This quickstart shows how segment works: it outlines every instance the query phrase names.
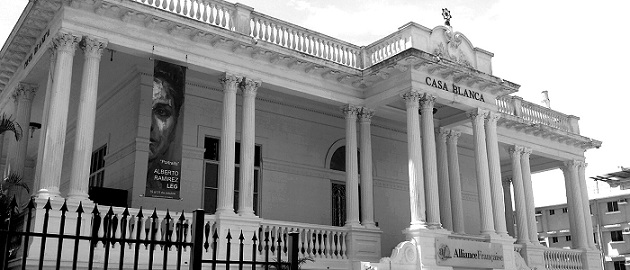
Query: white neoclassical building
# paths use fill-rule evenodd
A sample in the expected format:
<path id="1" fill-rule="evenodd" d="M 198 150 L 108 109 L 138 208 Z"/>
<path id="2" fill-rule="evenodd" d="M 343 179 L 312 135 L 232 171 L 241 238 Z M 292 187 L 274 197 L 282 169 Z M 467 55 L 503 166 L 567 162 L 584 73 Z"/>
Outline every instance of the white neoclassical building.
<path id="1" fill-rule="evenodd" d="M 26 130 L 22 140 L 17 142 L 6 134 L 2 141 L 3 170 L 23 174 L 37 200 L 36 222 L 41 222 L 44 204 L 49 198 L 55 210 L 66 200 L 71 211 L 81 204 L 115 205 L 114 212 L 122 213 L 126 205 L 133 214 L 140 208 L 162 211 L 205 209 L 207 218 L 220 230 L 294 230 L 323 237 L 303 240 L 322 249 L 305 269 L 458 269 L 481 268 L 510 269 L 600 269 L 600 257 L 594 245 L 592 224 L 585 221 L 588 214 L 584 151 L 601 146 L 601 142 L 580 135 L 578 118 L 526 101 L 515 95 L 520 85 L 493 75 L 492 53 L 474 46 L 468 38 L 447 25 L 428 28 L 411 22 L 368 46 L 359 46 L 257 12 L 253 7 L 216 0 L 53 0 L 29 2 L 0 53 L 0 110 L 13 118 Z M 538 243 L 531 174 L 555 168 L 563 169 L 573 243 L 572 249 L 545 248 Z M 37 258 L 28 258 L 29 265 L 37 265 Z"/>

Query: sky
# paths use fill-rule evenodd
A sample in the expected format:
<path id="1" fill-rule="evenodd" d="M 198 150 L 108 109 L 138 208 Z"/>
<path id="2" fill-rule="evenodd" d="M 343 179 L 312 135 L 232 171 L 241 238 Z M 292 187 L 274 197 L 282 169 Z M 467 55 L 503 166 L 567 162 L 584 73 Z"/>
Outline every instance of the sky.
<path id="1" fill-rule="evenodd" d="M 604 142 L 601 148 L 586 151 L 586 175 L 589 186 L 594 184 L 588 177 L 620 170 L 620 166 L 630 167 L 626 152 L 630 150 L 630 144 L 627 139 L 630 128 L 627 109 L 630 105 L 630 88 L 628 84 L 630 53 L 624 50 L 630 46 L 630 37 L 626 30 L 630 25 L 630 1 L 616 0 L 585 1 L 579 0 L 537 0 L 519 1 L 497 0 L 472 1 L 456 0 L 425 0 L 421 1 L 399 0 L 263 0 L 237 0 L 257 11 L 360 46 L 365 46 L 395 31 L 406 23 L 413 21 L 429 28 L 443 24 L 442 8 L 448 8 L 452 14 L 451 24 L 455 30 L 464 34 L 475 46 L 494 53 L 492 63 L 493 75 L 521 85 L 520 91 L 515 94 L 528 101 L 540 104 L 543 90 L 549 91 L 552 109 L 566 114 L 578 116 L 581 135 Z M 554 193 L 565 188 L 563 176 L 559 169 L 533 175 L 536 206 L 564 203 L 567 199 Z M 0 44 L 4 43 L 28 0 L 3 1 L 3 8 L 0 12 Z"/>

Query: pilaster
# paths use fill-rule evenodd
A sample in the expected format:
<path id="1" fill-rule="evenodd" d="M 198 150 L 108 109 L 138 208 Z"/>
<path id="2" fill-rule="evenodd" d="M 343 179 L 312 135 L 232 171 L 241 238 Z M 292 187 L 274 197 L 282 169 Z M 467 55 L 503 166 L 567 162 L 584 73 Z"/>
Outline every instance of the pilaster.
<path id="1" fill-rule="evenodd" d="M 82 77 L 79 107 L 77 118 L 76 132 L 72 162 L 70 189 L 68 196 L 70 200 L 88 200 L 89 176 L 90 165 L 93 142 L 95 123 L 100 60 L 103 50 L 106 46 L 108 42 L 89 37 L 85 37 L 80 45 L 84 52 L 84 63 Z"/>
<path id="2" fill-rule="evenodd" d="M 406 105 L 407 125 L 407 145 L 409 161 L 408 166 L 410 201 L 411 223 L 411 228 L 424 227 L 426 219 L 425 212 L 424 180 L 423 176 L 422 151 L 418 112 L 419 102 L 421 94 L 415 91 L 410 91 L 401 95 L 405 101 Z"/>
<path id="3" fill-rule="evenodd" d="M 345 226 L 350 227 L 355 227 L 360 225 L 359 218 L 359 214 L 358 167 L 357 144 L 357 134 L 356 125 L 358 110 L 357 106 L 347 105 L 342 108 L 346 121 L 346 146 L 345 150 L 346 158 L 346 221 Z"/>
<path id="4" fill-rule="evenodd" d="M 240 84 L 243 94 L 243 110 L 242 135 L 240 151 L 240 180 L 239 205 L 238 214 L 244 216 L 254 216 L 253 202 L 254 196 L 254 169 L 255 147 L 255 98 L 258 87 L 261 85 L 261 82 L 246 78 L 244 78 Z"/>
<path id="5" fill-rule="evenodd" d="M 218 201 L 216 215 L 235 215 L 233 206 L 234 188 L 235 147 L 236 125 L 236 95 L 239 84 L 243 78 L 227 73 L 219 80 L 223 87 L 224 94 L 223 101 L 223 111 L 220 150 L 220 158 L 221 162 L 219 166 Z"/>

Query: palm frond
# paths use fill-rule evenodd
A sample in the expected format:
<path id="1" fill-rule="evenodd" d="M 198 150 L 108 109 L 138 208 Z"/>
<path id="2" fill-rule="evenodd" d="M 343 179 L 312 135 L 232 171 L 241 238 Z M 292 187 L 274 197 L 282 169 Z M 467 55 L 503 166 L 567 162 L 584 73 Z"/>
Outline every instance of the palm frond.
<path id="1" fill-rule="evenodd" d="M 22 180 L 23 180 L 22 176 L 17 173 L 13 172 L 10 173 L 4 178 L 2 184 L 1 183 L 2 189 L 3 191 L 13 187 L 20 187 L 24 189 L 29 193 L 30 193 L 30 189 L 27 184 L 23 183 Z"/>
<path id="2" fill-rule="evenodd" d="M 0 134 L 1 134 L 7 131 L 12 131 L 14 134 L 17 141 L 21 140 L 22 134 L 22 127 L 9 116 L 8 118 L 4 113 L 0 119 Z"/>

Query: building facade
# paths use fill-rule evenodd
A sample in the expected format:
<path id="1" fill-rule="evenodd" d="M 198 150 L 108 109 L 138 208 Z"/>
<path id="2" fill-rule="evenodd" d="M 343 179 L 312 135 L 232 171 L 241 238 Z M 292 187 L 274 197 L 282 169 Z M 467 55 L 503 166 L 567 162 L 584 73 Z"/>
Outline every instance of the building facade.
<path id="1" fill-rule="evenodd" d="M 621 195 L 607 196 L 603 196 L 590 200 L 589 205 L 590 216 L 594 230 L 593 239 L 597 248 L 602 252 L 602 263 L 605 269 L 615 270 L 626 269 L 626 262 L 630 248 L 630 244 L 626 242 L 630 233 L 630 207 L 628 207 L 628 202 L 630 195 L 626 194 Z M 549 247 L 569 249 L 574 247 L 574 242 L 571 235 L 568 208 L 567 204 L 561 204 L 536 208 L 536 217 L 538 232 L 542 243 Z"/>
<path id="2" fill-rule="evenodd" d="M 28 4 L 0 54 L 0 108 L 24 127 L 32 124 L 34 136 L 15 142 L 4 136 L 4 169 L 20 173 L 32 185 L 39 206 L 49 200 L 59 207 L 66 199 L 71 208 L 98 203 L 129 207 L 133 216 L 140 209 L 205 209 L 207 220 L 221 232 L 238 229 L 253 232 L 261 228 L 310 232 L 343 242 L 343 252 L 320 256 L 305 268 L 356 269 L 394 265 L 399 269 L 441 269 L 470 267 L 470 259 L 445 260 L 463 252 L 444 255 L 448 247 L 492 252 L 493 259 L 472 259 L 476 268 L 601 268 L 590 224 L 582 222 L 587 212 L 584 152 L 602 143 L 579 134 L 578 118 L 531 103 L 514 95 L 519 85 L 492 75 L 492 53 L 473 46 L 469 39 L 448 25 L 430 29 L 412 22 L 368 46 L 358 46 L 257 12 L 251 7 L 219 1 L 79 0 L 71 1 L 33 1 Z M 573 240 L 577 240 L 573 250 L 550 249 L 539 245 L 530 174 L 556 168 L 564 169 Z M 30 243 L 31 255 L 38 254 L 37 243 Z M 43 219 L 40 209 L 35 223 Z"/>

